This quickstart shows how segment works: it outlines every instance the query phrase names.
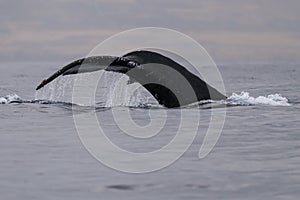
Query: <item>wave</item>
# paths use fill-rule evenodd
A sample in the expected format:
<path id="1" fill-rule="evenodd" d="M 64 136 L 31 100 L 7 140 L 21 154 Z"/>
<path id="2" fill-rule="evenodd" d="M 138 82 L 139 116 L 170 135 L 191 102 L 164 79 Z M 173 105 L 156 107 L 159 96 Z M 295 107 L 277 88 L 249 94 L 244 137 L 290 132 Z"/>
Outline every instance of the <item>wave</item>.
<path id="1" fill-rule="evenodd" d="M 17 95 L 15 94 L 9 94 L 11 95 L 7 95 L 3 97 L 0 97 L 0 104 L 7 104 L 17 102 L 22 102 L 21 98 Z"/>
<path id="2" fill-rule="evenodd" d="M 240 94 L 234 93 L 225 100 L 217 101 L 205 100 L 185 106 L 184 108 L 191 108 L 200 106 L 204 108 L 208 107 L 210 108 L 214 107 L 235 106 L 249 106 L 258 105 L 281 106 L 290 106 L 289 100 L 285 97 L 280 94 L 271 94 L 266 96 L 262 96 L 254 97 L 250 96 L 249 92 L 241 92 Z M 0 104 L 26 103 L 39 104 L 57 104 L 83 106 L 79 105 L 69 102 L 60 101 L 46 100 L 39 99 L 31 100 L 25 100 L 20 97 L 16 94 L 10 94 L 0 98 Z M 154 104 L 141 102 L 138 104 L 133 106 L 130 102 L 126 107 L 145 108 L 163 108 L 162 106 Z M 107 104 L 107 102 L 100 102 L 94 107 L 108 108 L 113 106 Z M 125 107 L 127 105 L 121 105 Z"/>
<path id="3" fill-rule="evenodd" d="M 230 105 L 248 106 L 253 105 L 262 105 L 281 106 L 289 106 L 291 105 L 286 97 L 284 97 L 280 94 L 271 94 L 266 96 L 262 96 L 254 97 L 250 96 L 248 92 L 241 92 L 240 94 L 232 93 L 232 95 L 225 100 L 225 104 Z"/>
<path id="4" fill-rule="evenodd" d="M 23 103 L 40 104 L 59 104 L 70 105 L 74 105 L 70 102 L 56 101 L 38 99 L 34 100 L 25 100 L 20 97 L 16 94 L 12 94 L 1 97 L 0 98 L 0 104 L 15 104 L 13 103 L 19 104 Z"/>

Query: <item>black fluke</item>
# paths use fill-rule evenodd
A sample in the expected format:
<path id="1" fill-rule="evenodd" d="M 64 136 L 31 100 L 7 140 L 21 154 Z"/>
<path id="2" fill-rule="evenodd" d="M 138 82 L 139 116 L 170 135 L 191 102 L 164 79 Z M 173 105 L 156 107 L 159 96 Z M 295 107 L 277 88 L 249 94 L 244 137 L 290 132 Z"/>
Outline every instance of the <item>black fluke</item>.
<path id="1" fill-rule="evenodd" d="M 80 59 L 73 62 L 62 68 L 47 79 L 43 80 L 36 90 L 38 90 L 54 80 L 55 79 L 60 76 L 91 72 L 102 70 L 111 71 L 128 75 L 131 79 L 140 83 L 143 87 L 149 91 L 158 102 L 166 107 L 171 108 L 183 106 L 203 100 L 219 100 L 226 99 L 226 96 L 222 94 L 199 78 L 199 77 L 192 73 L 185 67 L 171 59 L 161 54 L 147 50 L 137 51 L 131 52 L 121 57 L 109 56 L 96 56 Z"/>

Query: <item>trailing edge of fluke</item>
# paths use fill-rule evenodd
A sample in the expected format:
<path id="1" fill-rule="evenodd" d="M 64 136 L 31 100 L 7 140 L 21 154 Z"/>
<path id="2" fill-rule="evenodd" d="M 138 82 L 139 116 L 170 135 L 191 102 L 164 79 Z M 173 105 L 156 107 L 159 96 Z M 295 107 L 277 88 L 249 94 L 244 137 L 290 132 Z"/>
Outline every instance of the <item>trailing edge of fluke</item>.
<path id="1" fill-rule="evenodd" d="M 145 89 L 147 89 L 160 104 L 166 107 L 171 108 L 183 106 L 203 100 L 223 100 L 227 97 L 215 89 L 187 69 L 187 68 L 168 57 L 156 52 L 147 50 L 140 50 L 131 52 L 121 57 L 111 56 L 95 56 L 79 59 L 67 65 L 56 72 L 48 78 L 42 81 L 40 85 L 37 86 L 36 90 L 38 90 L 54 80 L 55 79 L 60 76 L 91 72 L 102 70 L 111 71 L 128 75 L 133 80 L 140 83 Z"/>

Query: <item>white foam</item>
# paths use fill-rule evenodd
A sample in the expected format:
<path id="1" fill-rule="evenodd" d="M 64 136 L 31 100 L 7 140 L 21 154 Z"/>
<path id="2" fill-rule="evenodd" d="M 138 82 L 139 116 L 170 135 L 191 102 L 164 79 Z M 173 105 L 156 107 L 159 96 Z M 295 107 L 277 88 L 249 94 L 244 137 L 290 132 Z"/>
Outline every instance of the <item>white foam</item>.
<path id="1" fill-rule="evenodd" d="M 10 103 L 14 101 L 21 101 L 21 99 L 18 95 L 14 94 L 9 94 L 11 95 L 7 95 L 3 97 L 0 97 L 0 104 L 5 104 Z"/>
<path id="2" fill-rule="evenodd" d="M 226 101 L 227 104 L 232 105 L 257 105 L 259 104 L 277 106 L 290 106 L 289 102 L 288 104 L 288 99 L 280 94 L 271 94 L 266 96 L 252 97 L 250 96 L 248 92 L 242 92 L 239 94 L 233 93 Z"/>

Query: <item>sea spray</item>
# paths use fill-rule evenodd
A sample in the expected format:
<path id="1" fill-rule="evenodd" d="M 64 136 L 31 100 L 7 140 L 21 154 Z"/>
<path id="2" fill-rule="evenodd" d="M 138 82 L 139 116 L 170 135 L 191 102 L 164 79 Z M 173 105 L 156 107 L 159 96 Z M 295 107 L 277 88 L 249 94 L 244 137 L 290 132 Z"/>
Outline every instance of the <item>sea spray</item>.
<path id="1" fill-rule="evenodd" d="M 248 92 L 244 92 L 244 91 L 239 94 L 234 93 L 227 99 L 226 99 L 225 103 L 231 105 L 246 105 L 244 106 L 251 105 L 257 105 L 259 104 L 277 106 L 290 106 L 289 102 L 288 104 L 288 99 L 280 94 L 272 94 L 265 96 L 254 97 L 250 96 Z"/>

